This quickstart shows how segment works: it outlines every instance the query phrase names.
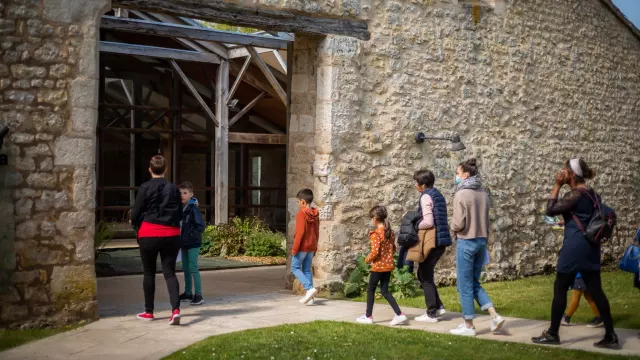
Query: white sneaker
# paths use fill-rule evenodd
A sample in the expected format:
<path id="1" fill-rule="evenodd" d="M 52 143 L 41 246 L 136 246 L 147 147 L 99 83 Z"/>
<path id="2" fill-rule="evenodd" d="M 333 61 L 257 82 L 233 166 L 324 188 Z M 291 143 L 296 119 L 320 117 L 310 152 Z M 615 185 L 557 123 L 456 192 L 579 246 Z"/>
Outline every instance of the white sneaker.
<path id="1" fill-rule="evenodd" d="M 357 322 L 361 324 L 373 324 L 373 320 L 372 317 L 367 317 L 366 315 L 362 315 L 362 316 L 356 319 L 356 323 Z"/>
<path id="2" fill-rule="evenodd" d="M 502 316 L 498 315 L 497 317 L 491 319 L 491 326 L 490 328 L 492 333 L 501 329 L 505 322 L 505 320 Z"/>
<path id="3" fill-rule="evenodd" d="M 307 303 L 316 296 L 317 292 L 318 291 L 314 288 L 307 290 L 306 294 L 305 295 L 302 299 L 299 300 L 300 303 L 305 304 Z"/>
<path id="4" fill-rule="evenodd" d="M 450 330 L 450 334 L 454 335 L 465 336 L 476 336 L 476 332 L 475 328 L 469 328 L 465 325 L 467 324 L 461 323 L 457 328 Z"/>
<path id="5" fill-rule="evenodd" d="M 446 309 L 443 307 L 439 308 L 436 312 L 436 316 L 441 316 L 447 313 Z"/>
<path id="6" fill-rule="evenodd" d="M 414 319 L 415 321 L 433 323 L 437 323 L 438 321 L 439 320 L 435 317 L 431 317 L 425 312 L 423 315 L 419 316 Z"/>
<path id="7" fill-rule="evenodd" d="M 391 326 L 395 326 L 403 323 L 407 321 L 408 320 L 404 313 L 400 315 L 395 315 L 391 322 L 390 323 Z"/>
<path id="8" fill-rule="evenodd" d="M 309 301 L 304 305 L 311 306 L 315 305 L 315 302 L 313 298 Z"/>

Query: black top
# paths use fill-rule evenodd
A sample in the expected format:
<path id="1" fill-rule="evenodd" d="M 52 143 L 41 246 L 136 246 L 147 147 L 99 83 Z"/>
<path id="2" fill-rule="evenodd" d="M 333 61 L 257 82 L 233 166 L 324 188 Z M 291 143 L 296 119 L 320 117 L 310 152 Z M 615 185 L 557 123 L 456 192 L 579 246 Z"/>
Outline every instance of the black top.
<path id="1" fill-rule="evenodd" d="M 546 212 L 547 216 L 552 216 L 563 215 L 565 225 L 563 245 L 560 251 L 556 271 L 560 273 L 567 273 L 574 274 L 578 272 L 587 272 L 600 271 L 600 260 L 601 254 L 600 247 L 588 241 L 573 218 L 574 213 L 583 224 L 587 224 L 594 210 L 594 203 L 586 193 L 574 189 L 569 192 L 561 199 L 549 199 Z M 598 196 L 590 189 L 588 189 L 592 196 Z"/>
<path id="2" fill-rule="evenodd" d="M 131 222 L 134 228 L 138 229 L 143 222 L 174 227 L 179 228 L 182 217 L 183 207 L 179 190 L 176 186 L 162 178 L 154 178 L 149 181 L 141 185 L 137 194 L 135 204 L 131 211 Z"/>

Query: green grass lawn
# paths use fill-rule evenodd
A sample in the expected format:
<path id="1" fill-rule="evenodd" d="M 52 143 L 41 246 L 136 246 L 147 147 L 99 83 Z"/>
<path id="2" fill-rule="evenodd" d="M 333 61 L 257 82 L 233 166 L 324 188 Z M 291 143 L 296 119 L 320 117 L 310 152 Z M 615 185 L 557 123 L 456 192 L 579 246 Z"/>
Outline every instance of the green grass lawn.
<path id="1" fill-rule="evenodd" d="M 555 275 L 548 276 L 537 276 L 511 281 L 494 282 L 483 284 L 498 312 L 502 315 L 529 319 L 544 320 L 550 320 L 551 306 L 553 295 L 553 286 Z M 602 274 L 603 287 L 610 303 L 615 326 L 619 328 L 640 329 L 640 317 L 637 311 L 640 307 L 640 291 L 633 287 L 633 275 L 620 271 L 611 271 Z M 455 287 L 438 288 L 439 294 L 447 310 L 461 312 L 458 294 Z M 572 318 L 572 323 L 585 323 L 593 319 L 593 315 L 586 300 L 582 297 L 579 309 Z M 425 308 L 424 298 L 420 292 L 419 296 L 403 299 L 397 299 L 400 306 L 420 308 Z M 376 301 L 381 304 L 386 304 L 384 298 Z M 361 297 L 354 300 L 365 301 L 366 297 Z M 571 290 L 567 293 L 569 302 L 571 296 Z M 476 303 L 476 311 L 480 313 L 479 309 Z"/>
<path id="2" fill-rule="evenodd" d="M 529 345 L 458 337 L 421 331 L 339 322 L 317 321 L 311 323 L 273 327 L 239 332 L 211 337 L 179 351 L 165 358 L 174 360 L 221 359 L 265 359 L 269 360 L 286 359 L 347 359 L 351 360 L 364 359 L 370 360 L 375 359 L 480 359 L 485 360 L 498 359 L 557 360 L 582 359 L 632 359 L 617 355 L 611 356 L 599 354 Z"/>
<path id="3" fill-rule="evenodd" d="M 0 330 L 0 351 L 19 346 L 29 342 L 37 340 L 60 333 L 74 329 L 78 327 L 77 325 L 73 325 L 52 329 L 40 329 L 18 330 Z"/>

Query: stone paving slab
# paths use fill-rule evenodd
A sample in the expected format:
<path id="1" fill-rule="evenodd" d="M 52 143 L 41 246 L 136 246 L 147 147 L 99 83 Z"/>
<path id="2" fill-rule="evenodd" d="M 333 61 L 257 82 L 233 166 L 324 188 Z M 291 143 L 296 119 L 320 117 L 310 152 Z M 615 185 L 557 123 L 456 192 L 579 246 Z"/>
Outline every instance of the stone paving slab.
<path id="1" fill-rule="evenodd" d="M 318 305 L 305 306 L 298 303 L 298 297 L 276 292 L 276 293 L 214 299 L 203 306 L 195 307 L 183 307 L 182 312 L 182 326 L 170 327 L 167 323 L 170 312 L 168 303 L 160 304 L 157 314 L 158 320 L 151 322 L 138 321 L 135 317 L 135 308 L 123 306 L 110 308 L 110 315 L 97 322 L 76 330 L 60 334 L 1 353 L 0 357 L 4 360 L 31 359 L 63 359 L 67 360 L 96 359 L 140 360 L 159 359 L 187 346 L 210 336 L 249 329 L 319 320 L 331 320 L 352 322 L 363 313 L 365 304 L 347 301 L 333 301 L 318 299 Z M 618 351 L 593 348 L 592 344 L 602 336 L 604 329 L 592 329 L 582 326 L 561 328 L 562 348 L 640 356 L 640 341 L 636 339 L 637 331 L 617 329 L 624 348 Z M 503 331 L 492 335 L 489 331 L 489 317 L 485 315 L 475 319 L 480 339 L 526 343 L 530 344 L 530 337 L 539 335 L 549 322 L 512 318 L 507 318 Z M 459 313 L 446 313 L 440 322 L 433 324 L 420 323 L 412 320 L 398 328 L 414 329 L 438 333 L 447 333 L 462 321 Z M 374 309 L 375 324 L 386 326 L 394 314 L 387 305 L 377 304 Z M 412 319 L 422 314 L 422 309 L 404 308 L 405 313 Z"/>

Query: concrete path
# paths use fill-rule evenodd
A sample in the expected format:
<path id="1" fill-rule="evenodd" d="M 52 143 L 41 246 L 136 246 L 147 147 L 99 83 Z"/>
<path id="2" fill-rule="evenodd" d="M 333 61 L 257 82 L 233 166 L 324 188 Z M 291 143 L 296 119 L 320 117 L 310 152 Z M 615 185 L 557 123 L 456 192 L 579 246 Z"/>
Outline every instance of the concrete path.
<path id="1" fill-rule="evenodd" d="M 111 301 L 111 305 L 102 309 L 102 319 L 77 330 L 61 334 L 19 347 L 0 354 L 2 360 L 27 359 L 62 359 L 66 360 L 87 359 L 115 359 L 122 360 L 159 359 L 193 343 L 214 335 L 249 329 L 318 320 L 353 321 L 364 312 L 364 304 L 347 301 L 317 300 L 314 306 L 299 305 L 298 298 L 278 289 L 283 281 L 273 274 L 284 274 L 284 269 L 270 268 L 203 273 L 209 283 L 215 283 L 229 277 L 234 278 L 216 288 L 205 288 L 206 304 L 198 307 L 184 306 L 182 310 L 182 326 L 170 327 L 167 323 L 171 308 L 166 301 L 165 291 L 158 292 L 160 302 L 156 309 L 157 321 L 145 322 L 136 319 L 135 314 L 140 311 L 141 298 L 139 277 L 109 279 L 99 282 L 100 301 Z M 596 349 L 591 345 L 602 336 L 603 330 L 575 326 L 561 328 L 562 348 L 640 356 L 640 343 L 636 336 L 639 331 L 618 329 L 618 334 L 623 345 L 622 350 L 616 351 Z M 509 318 L 500 334 L 490 334 L 489 329 L 489 316 L 482 316 L 476 320 L 479 338 L 513 342 L 530 343 L 530 337 L 539 335 L 549 322 Z M 399 327 L 441 333 L 445 333 L 459 324 L 460 314 L 449 313 L 443 316 L 443 321 L 435 324 L 418 323 L 412 320 L 406 325 Z M 376 324 L 387 325 L 393 314 L 388 305 L 376 305 L 374 312 Z M 238 296 L 216 297 L 210 294 L 220 293 L 224 288 L 238 290 Z M 423 309 L 404 308 L 405 313 L 411 318 L 423 314 Z M 119 299 L 110 291 L 121 290 Z M 157 288 L 163 290 L 163 282 L 159 279 Z M 268 270 L 274 273 L 263 273 Z"/>

